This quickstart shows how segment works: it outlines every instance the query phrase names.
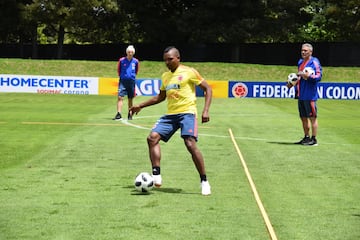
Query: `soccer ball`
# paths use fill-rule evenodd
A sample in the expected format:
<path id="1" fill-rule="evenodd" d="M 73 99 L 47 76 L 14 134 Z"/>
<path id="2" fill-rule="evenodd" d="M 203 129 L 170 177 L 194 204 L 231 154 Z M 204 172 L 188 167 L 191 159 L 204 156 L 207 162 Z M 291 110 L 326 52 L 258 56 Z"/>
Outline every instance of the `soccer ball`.
<path id="1" fill-rule="evenodd" d="M 134 182 L 135 188 L 136 190 L 140 192 L 145 193 L 149 192 L 154 186 L 153 178 L 149 173 L 145 172 L 140 172 L 136 177 Z"/>
<path id="2" fill-rule="evenodd" d="M 309 73 L 308 77 L 309 76 L 310 76 L 314 74 L 316 72 L 312 69 L 314 68 L 308 67 L 307 66 L 304 70 L 305 73 Z"/>
<path id="3" fill-rule="evenodd" d="M 298 77 L 296 73 L 290 73 L 288 76 L 288 83 L 292 84 L 290 85 L 295 85 L 296 81 L 297 81 Z"/>

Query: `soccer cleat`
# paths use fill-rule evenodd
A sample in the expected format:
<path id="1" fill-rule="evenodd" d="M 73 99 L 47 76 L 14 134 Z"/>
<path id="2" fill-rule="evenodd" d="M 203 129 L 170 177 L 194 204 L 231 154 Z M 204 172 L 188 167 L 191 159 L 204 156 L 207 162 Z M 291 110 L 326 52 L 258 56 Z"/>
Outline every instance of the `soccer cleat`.
<path id="1" fill-rule="evenodd" d="M 129 112 L 128 115 L 128 120 L 132 120 L 132 116 Z"/>
<path id="2" fill-rule="evenodd" d="M 306 138 L 305 139 L 301 144 L 304 145 L 309 145 L 309 142 L 310 144 L 312 140 L 310 140 L 312 139 L 308 137 Z"/>
<path id="3" fill-rule="evenodd" d="M 161 188 L 162 183 L 162 179 L 161 175 L 153 175 L 153 180 L 155 187 L 159 188 L 160 186 Z"/>
<path id="4" fill-rule="evenodd" d="M 309 143 L 310 141 L 311 140 L 309 136 L 305 136 L 303 139 L 298 142 L 293 143 L 296 144 L 298 144 L 307 145 L 308 141 Z"/>
<path id="5" fill-rule="evenodd" d="M 202 181 L 201 184 L 201 191 L 202 195 L 206 196 L 211 194 L 211 187 L 208 181 Z"/>
<path id="6" fill-rule="evenodd" d="M 118 112 L 114 118 L 112 119 L 115 120 L 121 120 L 122 118 L 121 113 Z"/>
<path id="7" fill-rule="evenodd" d="M 315 137 L 312 137 L 310 141 L 311 142 L 309 142 L 306 144 L 303 145 L 313 146 L 317 146 L 317 144 L 318 146 L 317 141 Z"/>

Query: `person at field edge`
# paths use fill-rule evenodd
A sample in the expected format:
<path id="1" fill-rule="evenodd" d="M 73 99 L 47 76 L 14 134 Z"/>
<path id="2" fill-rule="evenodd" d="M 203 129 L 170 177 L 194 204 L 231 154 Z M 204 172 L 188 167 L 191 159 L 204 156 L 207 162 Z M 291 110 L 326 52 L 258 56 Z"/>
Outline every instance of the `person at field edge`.
<path id="1" fill-rule="evenodd" d="M 139 60 L 134 57 L 135 49 L 133 45 L 129 45 L 126 49 L 126 57 L 122 57 L 119 59 L 117 69 L 119 78 L 118 89 L 117 113 L 113 120 L 122 120 L 121 110 L 122 112 L 123 102 L 124 96 L 127 95 L 128 99 L 128 110 L 133 106 L 133 99 L 135 96 L 135 86 L 136 76 L 138 72 L 139 68 Z M 128 114 L 128 120 L 132 120 L 131 114 Z"/>
<path id="2" fill-rule="evenodd" d="M 318 129 L 317 110 L 318 90 L 317 92 L 318 84 L 322 78 L 322 68 L 320 62 L 318 58 L 312 56 L 313 52 L 313 46 L 308 43 L 303 43 L 301 50 L 301 58 L 298 62 L 298 79 L 294 86 L 296 87 L 296 96 L 294 97 L 298 99 L 298 108 L 304 134 L 304 137 L 300 141 L 295 143 L 310 146 L 315 146 L 318 144 L 316 138 Z M 304 71 L 304 69 L 309 67 L 314 71 L 313 75 L 310 71 Z M 293 86 L 289 84 L 287 85 L 289 88 Z M 311 131 L 311 138 L 310 135 L 310 129 Z"/>
<path id="3" fill-rule="evenodd" d="M 130 108 L 130 114 L 138 114 L 144 108 L 161 102 L 167 99 L 167 113 L 161 117 L 155 124 L 147 138 L 147 140 L 152 168 L 152 172 L 155 186 L 159 188 L 162 184 L 162 178 L 160 172 L 160 163 L 161 157 L 160 140 L 167 142 L 179 128 L 181 131 L 181 136 L 187 149 L 191 155 L 196 168 L 200 176 L 201 190 L 202 195 L 211 195 L 211 188 L 207 178 L 203 155 L 197 146 L 198 134 L 196 94 L 195 87 L 198 86 L 205 92 L 205 102 L 201 117 L 202 123 L 206 123 L 210 120 L 209 116 L 209 112 L 212 96 L 212 90 L 204 78 L 193 68 L 184 65 L 180 63 L 180 54 L 178 49 L 171 45 L 164 50 L 163 57 L 165 63 L 169 71 L 163 73 L 161 78 L 162 82 L 159 94 L 150 99 Z"/>

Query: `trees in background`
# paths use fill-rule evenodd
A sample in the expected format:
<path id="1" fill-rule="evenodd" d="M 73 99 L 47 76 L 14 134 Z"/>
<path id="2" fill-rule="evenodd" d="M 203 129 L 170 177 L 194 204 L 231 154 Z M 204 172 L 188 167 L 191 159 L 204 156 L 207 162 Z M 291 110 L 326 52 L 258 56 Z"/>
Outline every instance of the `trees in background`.
<path id="1" fill-rule="evenodd" d="M 39 44 L 58 43 L 58 57 L 61 57 L 62 43 L 75 43 L 79 44 L 94 43 L 221 43 L 248 43 L 259 42 L 263 43 L 308 41 L 329 42 L 360 41 L 360 16 L 359 12 L 360 0 L 349 0 L 345 1 L 333 0 L 229 0 L 225 1 L 219 0 L 89 0 L 3 0 L 0 4 L 0 43 L 31 43 L 35 46 Z"/>
<path id="2" fill-rule="evenodd" d="M 314 36 L 314 41 L 325 41 L 329 42 L 340 41 L 349 41 L 360 42 L 360 0 L 349 0 L 345 1 L 333 0 L 319 0 L 317 1 L 310 1 L 310 5 L 306 7 L 303 7 L 303 11 L 306 11 L 311 17 L 311 21 L 308 22 L 301 27 L 299 32 L 303 37 L 310 36 Z"/>

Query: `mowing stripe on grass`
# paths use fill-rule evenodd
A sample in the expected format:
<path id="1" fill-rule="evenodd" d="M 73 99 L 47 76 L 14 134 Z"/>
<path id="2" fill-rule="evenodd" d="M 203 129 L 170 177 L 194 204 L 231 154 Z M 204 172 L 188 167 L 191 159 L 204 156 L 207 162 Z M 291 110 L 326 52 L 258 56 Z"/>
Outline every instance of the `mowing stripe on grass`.
<path id="1" fill-rule="evenodd" d="M 114 126 L 121 127 L 125 125 L 115 124 L 117 123 L 112 124 L 100 123 L 84 123 L 78 122 L 80 123 L 70 122 L 21 122 L 21 124 L 36 125 L 61 125 L 78 126 Z"/>
<path id="2" fill-rule="evenodd" d="M 243 137 L 235 137 L 235 139 L 251 140 L 254 141 L 268 141 L 267 139 L 259 138 Z M 205 134 L 200 134 L 198 135 L 212 137 L 225 138 L 229 138 L 229 136 L 227 135 L 221 135 Z"/>
<path id="3" fill-rule="evenodd" d="M 154 126 L 152 125 L 144 125 L 134 124 L 130 122 L 127 120 L 121 119 L 120 121 L 123 125 L 115 123 L 110 124 L 104 123 L 85 123 L 77 122 L 79 123 L 71 122 L 21 122 L 21 124 L 32 125 L 60 125 L 79 126 L 117 126 L 115 127 L 122 126 L 128 126 L 140 129 L 151 130 L 150 126 Z M 236 137 L 236 139 L 250 140 L 257 141 L 269 141 L 266 139 L 260 138 L 240 137 Z M 230 136 L 226 135 L 202 134 L 200 133 L 199 136 L 213 137 L 220 138 L 227 138 Z M 203 126 L 199 126 L 199 128 L 213 128 L 211 127 Z M 5 122 L 0 122 L 0 124 L 3 123 L 7 123 Z"/>
<path id="4" fill-rule="evenodd" d="M 271 239 L 273 240 L 277 240 L 277 237 L 271 223 L 269 218 L 263 205 L 255 185 L 253 181 L 250 173 L 247 167 L 247 165 L 237 144 L 231 129 L 229 129 L 230 136 L 240 159 L 246 174 L 247 178 L 249 182 L 255 198 L 261 213 L 264 220 L 269 234 Z"/>
<path id="5" fill-rule="evenodd" d="M 122 119 L 120 122 L 123 124 L 111 123 L 85 123 L 77 122 L 79 123 L 71 122 L 21 122 L 21 124 L 36 125 L 59 125 L 80 126 L 113 126 L 117 127 L 122 126 L 128 126 L 140 129 L 148 130 L 152 130 L 150 126 L 154 126 L 153 125 L 147 124 L 141 124 L 143 125 L 131 123 L 127 120 Z M 271 141 L 268 139 L 260 138 L 248 137 L 244 137 L 238 136 L 233 138 L 238 139 L 254 141 L 260 141 L 273 143 L 286 144 L 290 144 L 290 142 L 281 142 Z M 199 133 L 199 136 L 211 137 L 222 138 L 227 138 L 230 136 L 226 135 L 222 135 L 206 134 Z M 337 143 L 325 142 L 321 142 L 322 145 L 355 145 L 359 145 L 355 143 L 354 144 L 350 143 Z M 211 128 L 213 127 L 203 126 L 199 126 L 199 128 Z M 0 122 L 0 124 L 7 124 L 7 122 Z M 151 117 L 153 116 L 149 116 L 147 117 Z"/>

